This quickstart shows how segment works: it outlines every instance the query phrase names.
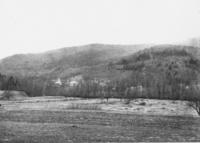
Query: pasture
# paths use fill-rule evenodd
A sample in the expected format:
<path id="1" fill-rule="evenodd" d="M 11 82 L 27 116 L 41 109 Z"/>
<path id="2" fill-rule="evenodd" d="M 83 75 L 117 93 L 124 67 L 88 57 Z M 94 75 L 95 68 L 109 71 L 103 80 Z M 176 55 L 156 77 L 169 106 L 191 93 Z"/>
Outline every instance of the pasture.
<path id="1" fill-rule="evenodd" d="M 188 105 L 186 101 L 155 100 L 141 99 L 133 100 L 128 105 L 119 99 L 110 99 L 109 101 L 98 99 L 83 99 L 75 98 L 53 97 L 39 97 L 35 98 L 27 98 L 23 100 L 15 101 L 0 101 L 1 106 L 0 109 L 0 142 L 11 143 L 21 143 L 25 142 L 38 143 L 52 143 L 75 142 L 111 142 L 158 141 L 183 141 L 189 142 L 192 141 L 200 141 L 200 119 L 195 111 L 190 107 Z"/>

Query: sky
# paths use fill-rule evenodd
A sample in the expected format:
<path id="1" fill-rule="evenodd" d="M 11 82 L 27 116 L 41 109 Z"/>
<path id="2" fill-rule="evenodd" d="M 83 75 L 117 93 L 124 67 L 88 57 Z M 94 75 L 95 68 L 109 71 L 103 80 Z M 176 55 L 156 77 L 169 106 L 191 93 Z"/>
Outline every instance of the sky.
<path id="1" fill-rule="evenodd" d="M 82 45 L 92 43 L 119 44 L 129 44 L 152 43 L 157 44 L 179 42 L 191 38 L 200 36 L 200 0 L 0 0 L 0 59 L 14 54 L 25 53 L 37 53 L 69 46 L 78 45 Z"/>

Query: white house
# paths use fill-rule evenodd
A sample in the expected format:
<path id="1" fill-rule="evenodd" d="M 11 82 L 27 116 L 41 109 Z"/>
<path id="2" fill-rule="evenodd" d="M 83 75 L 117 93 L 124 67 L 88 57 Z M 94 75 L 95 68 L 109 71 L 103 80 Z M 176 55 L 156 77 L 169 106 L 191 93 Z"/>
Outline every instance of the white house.
<path id="1" fill-rule="evenodd" d="M 130 89 L 133 93 L 135 91 L 139 92 L 143 92 L 144 90 L 143 86 L 141 85 L 137 85 L 139 86 L 130 86 L 132 87 L 126 89 Z"/>
<path id="2" fill-rule="evenodd" d="M 96 84 L 97 84 L 102 87 L 104 87 L 108 85 L 110 81 L 111 80 L 105 79 L 95 78 L 91 81 Z"/>
<path id="3" fill-rule="evenodd" d="M 62 84 L 62 82 L 60 78 L 59 78 L 53 82 L 55 83 L 53 84 L 61 86 Z"/>
<path id="4" fill-rule="evenodd" d="M 76 75 L 78 76 L 71 77 L 71 78 L 67 80 L 67 84 L 65 84 L 71 87 L 78 86 L 81 81 L 83 81 L 83 79 L 82 75 Z"/>
<path id="5" fill-rule="evenodd" d="M 79 82 L 77 81 L 70 81 L 69 84 L 70 87 L 78 86 Z"/>

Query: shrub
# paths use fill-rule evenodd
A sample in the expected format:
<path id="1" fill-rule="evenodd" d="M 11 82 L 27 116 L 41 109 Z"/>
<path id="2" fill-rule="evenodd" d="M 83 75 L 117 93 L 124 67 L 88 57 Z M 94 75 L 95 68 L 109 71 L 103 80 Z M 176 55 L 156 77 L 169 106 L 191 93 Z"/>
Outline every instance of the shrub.
<path id="1" fill-rule="evenodd" d="M 138 104 L 144 106 L 147 104 L 145 102 L 141 102 L 141 103 Z"/>
<path id="2" fill-rule="evenodd" d="M 197 101 L 192 101 L 192 104 L 189 105 L 194 108 L 200 117 L 200 100 L 195 100 Z"/>
<path id="3" fill-rule="evenodd" d="M 194 88 L 191 93 L 192 93 L 189 100 L 192 102 L 188 103 L 189 105 L 190 106 L 194 108 L 200 117 L 200 93 L 199 95 L 200 90 L 198 89 L 195 90 Z"/>

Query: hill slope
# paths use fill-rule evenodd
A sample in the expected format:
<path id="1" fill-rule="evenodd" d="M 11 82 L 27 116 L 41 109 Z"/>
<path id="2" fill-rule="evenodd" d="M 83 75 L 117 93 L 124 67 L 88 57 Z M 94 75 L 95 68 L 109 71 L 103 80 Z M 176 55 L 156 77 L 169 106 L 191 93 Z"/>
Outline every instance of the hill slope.
<path id="1" fill-rule="evenodd" d="M 182 96 L 188 96 L 187 92 L 191 89 L 191 91 L 196 91 L 193 89 L 199 89 L 198 85 L 200 80 L 200 49 L 196 47 L 187 46 L 169 45 L 159 45 L 151 47 L 150 49 L 145 49 L 125 58 L 121 59 L 117 64 L 123 66 L 122 71 L 130 71 L 131 73 L 130 77 L 126 81 L 126 85 L 130 86 L 134 86 L 141 85 L 149 90 L 147 95 L 152 97 L 150 98 L 166 98 L 175 99 L 186 98 Z"/>
<path id="2" fill-rule="evenodd" d="M 175 45 L 158 45 L 148 48 L 148 45 L 125 46 L 117 45 L 112 45 L 92 44 L 78 47 L 65 48 L 40 54 L 16 55 L 2 60 L 0 66 L 0 72 L 7 74 L 29 76 L 29 78 L 25 77 L 20 79 L 22 87 L 22 91 L 23 89 L 32 95 L 30 96 L 49 95 L 49 92 L 54 95 L 58 95 L 56 90 L 61 90 L 59 93 L 63 92 L 64 95 L 77 96 L 94 95 L 91 87 L 91 91 L 84 91 L 85 88 L 90 82 L 81 85 L 81 89 L 77 91 L 74 87 L 75 92 L 70 93 L 66 90 L 52 88 L 52 86 L 47 84 L 51 80 L 59 77 L 63 80 L 76 75 L 83 75 L 87 79 L 93 78 L 110 79 L 111 81 L 108 86 L 117 89 L 115 94 L 117 97 L 126 96 L 132 96 L 165 99 L 185 99 L 193 93 L 193 91 L 199 91 L 200 87 L 198 90 L 193 90 L 194 86 L 200 85 L 200 49 L 196 47 Z M 137 93 L 126 92 L 128 88 L 133 89 L 137 87 Z M 142 94 L 138 91 L 139 87 Z M 33 76 L 38 78 L 30 78 Z M 54 90 L 52 92 L 48 89 Z M 48 80 L 44 80 L 45 77 Z M 49 91 L 48 93 L 44 91 Z M 101 94 L 97 96 L 102 96 Z"/>
<path id="3" fill-rule="evenodd" d="M 9 74 L 19 76 L 34 76 L 39 77 L 41 76 L 51 78 L 61 77 L 65 77 L 75 75 L 81 73 L 89 73 L 90 71 L 94 73 L 97 70 L 105 68 L 105 65 L 110 61 L 115 61 L 115 60 L 133 53 L 139 50 L 149 47 L 148 45 L 127 45 L 129 46 L 121 45 L 115 45 L 93 44 L 88 45 L 64 48 L 43 53 L 39 54 L 22 54 L 11 56 L 1 60 L 0 67 L 0 72 L 5 74 Z"/>
<path id="4" fill-rule="evenodd" d="M 130 71 L 140 71 L 140 72 L 144 71 L 148 73 L 150 72 L 157 73 L 161 72 L 165 72 L 171 67 L 176 67 L 175 71 L 176 70 L 179 74 L 186 70 L 195 71 L 199 71 L 200 48 L 190 46 L 168 45 L 157 45 L 150 48 L 150 45 L 115 45 L 93 44 L 88 45 L 73 47 L 64 48 L 43 53 L 39 54 L 21 54 L 8 57 L 2 60 L 0 64 L 0 72 L 4 74 L 19 76 L 26 76 L 43 77 L 51 79 L 59 77 L 63 78 L 81 74 L 86 76 L 106 78 L 112 78 L 122 76 L 124 73 L 127 78 L 126 70 L 130 75 Z M 119 71 L 116 67 L 121 64 L 124 72 Z"/>

